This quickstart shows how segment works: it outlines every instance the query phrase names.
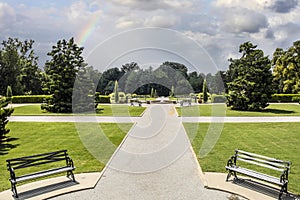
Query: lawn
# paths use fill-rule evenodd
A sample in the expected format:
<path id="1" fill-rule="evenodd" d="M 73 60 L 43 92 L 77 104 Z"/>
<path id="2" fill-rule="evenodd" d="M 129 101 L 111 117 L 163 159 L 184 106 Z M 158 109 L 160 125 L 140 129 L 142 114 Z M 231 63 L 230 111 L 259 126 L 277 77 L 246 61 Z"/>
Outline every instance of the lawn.
<path id="1" fill-rule="evenodd" d="M 300 188 L 299 184 L 300 176 L 300 132 L 299 134 L 300 127 L 300 123 L 242 123 L 225 123 L 221 134 L 219 140 L 208 155 L 200 159 L 200 150 L 202 145 L 203 139 L 205 136 L 209 127 L 209 123 L 201 123 L 197 124 L 189 123 L 185 123 L 184 126 L 191 140 L 192 145 L 202 169 L 205 172 L 222 172 L 226 173 L 225 166 L 229 157 L 233 154 L 235 149 L 239 149 L 283 160 L 287 160 L 292 162 L 291 171 L 289 178 L 289 190 L 297 194 L 300 194 Z"/>
<path id="2" fill-rule="evenodd" d="M 95 115 L 99 116 L 139 116 L 143 113 L 146 108 L 144 107 L 133 106 L 123 105 L 114 105 L 108 104 L 110 105 L 102 105 L 98 106 L 105 109 Z M 12 114 L 13 116 L 22 115 L 70 115 L 74 115 L 72 114 L 71 114 L 51 113 L 41 110 L 40 105 L 29 105 L 25 106 L 15 107 L 14 113 Z"/>
<path id="3" fill-rule="evenodd" d="M 97 134 L 95 131 L 99 132 L 99 128 L 101 128 L 111 143 L 115 150 L 131 127 L 132 123 L 124 123 L 120 124 L 112 123 L 103 123 L 99 124 L 95 123 L 79 123 L 75 125 L 74 123 L 54 123 L 50 122 L 40 123 L 16 122 L 10 122 L 7 127 L 12 130 L 8 135 L 10 140 L 0 145 L 0 170 L 1 174 L 0 179 L 0 191 L 1 191 L 11 188 L 8 180 L 9 174 L 6 168 L 6 159 L 30 155 L 47 152 L 50 152 L 63 149 L 67 149 L 71 158 L 72 158 L 76 167 L 75 173 L 101 171 L 105 165 L 98 160 L 93 156 L 91 154 L 83 144 L 79 136 L 78 126 L 82 125 L 86 128 L 86 132 L 89 133 L 90 140 L 92 140 L 96 143 L 95 139 Z M 111 148 L 110 151 L 101 152 L 109 158 L 113 152 Z M 29 169 L 24 169 L 25 172 Z M 95 128 L 97 124 L 98 129 Z M 58 174 L 60 177 L 62 174 Z M 82 134 L 80 134 L 81 138 Z"/>
<path id="4" fill-rule="evenodd" d="M 287 104 L 271 104 L 264 110 L 260 112 L 248 111 L 242 111 L 232 110 L 229 108 L 227 108 L 225 104 L 202 104 L 193 106 L 177 107 L 177 111 L 180 116 L 234 116 L 300 116 L 300 105 L 298 104 L 291 104 L 285 103 Z"/>

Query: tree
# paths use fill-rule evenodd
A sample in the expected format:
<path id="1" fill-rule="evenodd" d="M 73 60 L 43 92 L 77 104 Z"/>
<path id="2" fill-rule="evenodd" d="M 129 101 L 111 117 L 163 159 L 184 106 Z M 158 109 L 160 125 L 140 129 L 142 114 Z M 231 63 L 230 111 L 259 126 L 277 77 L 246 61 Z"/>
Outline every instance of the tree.
<path id="1" fill-rule="evenodd" d="M 175 97 L 175 89 L 173 84 L 171 87 L 170 95 L 168 96 L 172 97 Z"/>
<path id="2" fill-rule="evenodd" d="M 5 140 L 6 136 L 10 131 L 6 126 L 9 121 L 8 118 L 13 112 L 15 110 L 12 108 L 7 108 L 6 106 L 8 105 L 9 101 L 9 99 L 0 96 L 0 144 Z"/>
<path id="3" fill-rule="evenodd" d="M 122 69 L 123 73 L 127 73 L 134 70 L 139 70 L 140 68 L 136 62 L 130 62 L 132 63 L 127 63 L 124 65 L 122 65 L 121 71 Z"/>
<path id="4" fill-rule="evenodd" d="M 37 94 L 41 93 L 41 71 L 38 67 L 37 62 L 38 58 L 35 54 L 33 48 L 34 40 L 27 40 L 23 41 L 23 42 L 16 38 L 8 38 L 8 40 L 2 42 L 2 47 L 0 51 L 0 77 L 1 81 L 0 90 L 0 94 L 5 94 L 6 89 L 9 84 L 16 95 L 25 94 Z"/>
<path id="5" fill-rule="evenodd" d="M 273 66 L 273 81 L 275 85 L 276 91 L 278 93 L 299 93 L 300 91 L 300 40 L 294 42 L 292 47 L 288 48 L 287 52 L 280 48 L 277 48 L 273 54 L 272 64 Z"/>
<path id="6" fill-rule="evenodd" d="M 7 86 L 7 89 L 6 96 L 10 104 L 12 101 L 12 95 L 13 97 L 11 86 Z"/>
<path id="7" fill-rule="evenodd" d="M 83 47 L 79 47 L 74 43 L 74 39 L 72 37 L 68 42 L 64 39 L 57 42 L 57 45 L 52 47 L 52 51 L 46 55 L 51 56 L 51 60 L 46 62 L 45 67 L 45 72 L 49 78 L 48 82 L 45 85 L 44 89 L 47 93 L 52 95 L 50 99 L 49 98 L 47 102 L 42 108 L 47 110 L 51 112 L 60 113 L 68 113 L 72 112 L 72 98 L 73 86 L 78 72 L 85 68 L 84 60 L 82 56 Z"/>
<path id="8" fill-rule="evenodd" d="M 206 79 L 204 79 L 203 86 L 203 101 L 205 104 L 208 100 L 208 94 L 207 93 L 208 91 Z"/>
<path id="9" fill-rule="evenodd" d="M 154 96 L 154 88 L 151 88 L 151 92 L 150 97 L 153 98 Z"/>
<path id="10" fill-rule="evenodd" d="M 202 75 L 201 77 L 201 74 L 197 75 L 199 74 L 195 71 L 190 73 L 189 72 L 188 79 L 188 80 L 193 89 L 195 93 L 199 93 L 202 92 L 203 87 L 203 83 L 204 79 Z"/>
<path id="11" fill-rule="evenodd" d="M 256 45 L 253 45 L 250 41 L 240 45 L 239 51 L 243 55 L 238 59 L 229 59 L 230 63 L 229 68 L 227 72 L 228 84 L 228 93 L 227 97 L 228 101 L 228 105 L 232 107 L 232 109 L 243 110 L 259 110 L 264 108 L 268 106 L 267 102 L 270 99 L 273 92 L 272 87 L 272 82 L 271 63 L 268 57 L 264 55 L 263 51 L 258 49 Z"/>
<path id="12" fill-rule="evenodd" d="M 113 90 L 115 98 L 115 103 L 119 103 L 119 95 L 118 86 L 118 82 L 116 79 L 114 87 L 114 92 Z"/>
<path id="13" fill-rule="evenodd" d="M 97 92 L 99 92 L 102 94 L 109 94 L 113 92 L 113 89 L 115 80 L 118 80 L 123 76 L 124 72 L 122 72 L 119 68 L 115 67 L 116 68 L 110 68 L 103 72 L 99 80 L 97 88 Z M 122 90 L 125 88 L 121 88 Z"/>

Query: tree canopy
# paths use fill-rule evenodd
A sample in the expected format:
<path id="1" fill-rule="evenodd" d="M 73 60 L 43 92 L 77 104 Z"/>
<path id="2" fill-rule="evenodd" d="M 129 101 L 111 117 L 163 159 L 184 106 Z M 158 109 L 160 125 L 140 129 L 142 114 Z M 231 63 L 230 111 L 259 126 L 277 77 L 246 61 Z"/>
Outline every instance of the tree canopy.
<path id="1" fill-rule="evenodd" d="M 37 63 L 38 58 L 35 54 L 33 48 L 34 40 L 29 40 L 21 41 L 16 38 L 8 38 L 7 40 L 2 42 L 2 46 L 0 50 L 0 78 L 1 82 L 0 87 L 0 94 L 5 95 L 7 86 L 11 86 L 12 90 L 13 90 L 15 95 L 30 94 L 39 94 L 42 92 L 41 89 L 42 75 Z"/>
<path id="2" fill-rule="evenodd" d="M 295 41 L 292 46 L 285 51 L 283 49 L 279 48 L 276 49 L 273 55 L 272 63 L 273 67 L 273 80 L 276 90 L 277 93 L 299 93 L 300 91 L 300 39 L 299 41 Z"/>

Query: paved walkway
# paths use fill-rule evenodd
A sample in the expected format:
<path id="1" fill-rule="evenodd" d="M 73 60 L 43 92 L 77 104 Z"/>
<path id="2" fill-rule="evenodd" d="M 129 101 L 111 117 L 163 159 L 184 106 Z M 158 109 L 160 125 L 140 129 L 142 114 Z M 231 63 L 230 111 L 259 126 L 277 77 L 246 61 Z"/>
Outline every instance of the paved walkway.
<path id="1" fill-rule="evenodd" d="M 115 153 L 108 164 L 95 188 L 91 190 L 87 190 L 56 197 L 55 200 L 66 199 L 88 199 L 112 199 L 116 200 L 133 199 L 163 199 L 210 199 L 215 200 L 220 199 L 225 200 L 230 194 L 224 192 L 212 190 L 208 190 L 204 188 L 203 179 L 200 168 L 191 148 L 188 138 L 173 106 L 165 105 L 156 105 L 148 108 L 141 119 L 128 134 L 124 141 Z"/>

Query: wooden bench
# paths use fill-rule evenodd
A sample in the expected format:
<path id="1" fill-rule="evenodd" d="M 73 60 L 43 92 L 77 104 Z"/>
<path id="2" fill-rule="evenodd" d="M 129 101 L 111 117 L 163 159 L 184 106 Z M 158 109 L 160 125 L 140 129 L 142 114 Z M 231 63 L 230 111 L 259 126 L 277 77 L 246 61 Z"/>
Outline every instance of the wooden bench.
<path id="1" fill-rule="evenodd" d="M 279 195 L 280 200 L 283 193 L 288 193 L 287 189 L 288 183 L 288 175 L 290 170 L 291 162 L 287 161 L 280 160 L 273 158 L 244 151 L 240 150 L 235 150 L 235 154 L 228 160 L 226 168 L 229 171 L 227 176 L 226 181 L 228 181 L 232 174 L 238 180 L 237 173 L 241 174 L 260 180 L 276 185 L 281 187 Z M 262 169 L 267 168 L 278 172 L 278 177 L 260 172 L 255 170 L 249 169 L 251 165 L 256 165 L 256 169 Z M 248 168 L 241 167 L 242 163 L 247 164 Z"/>
<path id="2" fill-rule="evenodd" d="M 67 177 L 71 176 L 73 181 L 76 182 L 73 172 L 75 169 L 72 159 L 68 155 L 66 150 L 57 151 L 29 156 L 11 159 L 6 160 L 7 164 L 8 171 L 10 172 L 10 177 L 9 181 L 11 182 L 11 189 L 15 197 L 18 198 L 18 192 L 17 194 L 16 184 L 20 182 L 36 179 L 42 177 L 60 173 L 67 172 Z M 31 167 L 32 173 L 28 174 L 23 174 L 17 175 L 16 171 L 20 169 L 28 168 Z M 42 171 L 38 171 L 38 165 L 47 165 L 48 169 Z M 55 162 L 60 162 L 58 167 L 53 168 L 53 165 L 50 164 Z"/>

